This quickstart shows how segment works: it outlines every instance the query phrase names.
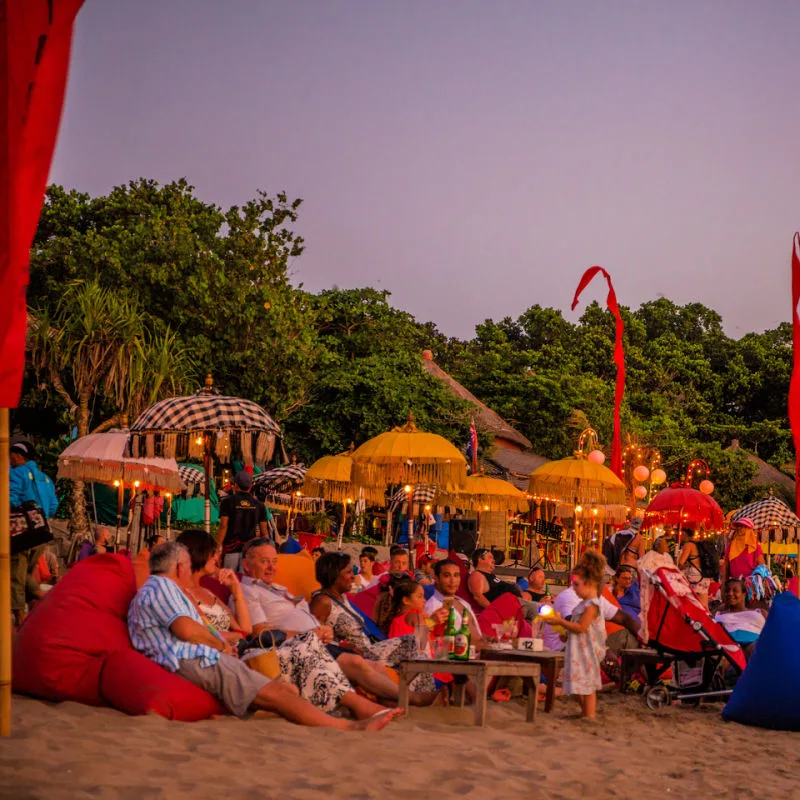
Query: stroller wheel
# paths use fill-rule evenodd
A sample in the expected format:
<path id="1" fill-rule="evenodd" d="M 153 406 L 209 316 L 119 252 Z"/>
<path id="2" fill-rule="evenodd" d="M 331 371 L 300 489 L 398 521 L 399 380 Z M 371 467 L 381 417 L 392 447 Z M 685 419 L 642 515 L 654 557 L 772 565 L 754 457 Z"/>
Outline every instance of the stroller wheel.
<path id="1" fill-rule="evenodd" d="M 649 689 L 645 697 L 646 703 L 649 708 L 654 711 L 660 711 L 671 703 L 670 693 L 668 688 L 663 685 L 657 685 Z"/>

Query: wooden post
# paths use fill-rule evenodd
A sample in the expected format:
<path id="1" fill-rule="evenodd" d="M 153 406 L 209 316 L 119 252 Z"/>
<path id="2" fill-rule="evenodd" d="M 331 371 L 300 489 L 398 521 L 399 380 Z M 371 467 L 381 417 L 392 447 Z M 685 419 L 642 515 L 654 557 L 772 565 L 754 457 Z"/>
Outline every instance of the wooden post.
<path id="1" fill-rule="evenodd" d="M 211 435 L 207 432 L 203 435 L 204 443 L 204 470 L 205 474 L 204 487 L 204 528 L 207 533 L 210 533 L 211 521 L 211 494 L 210 490 L 211 484 L 212 459 L 211 448 Z"/>
<path id="2" fill-rule="evenodd" d="M 342 502 L 343 508 L 342 519 L 337 539 L 337 549 L 341 550 L 342 546 L 343 538 L 347 515 L 347 500 Z"/>
<path id="3" fill-rule="evenodd" d="M 412 571 L 415 567 L 414 531 L 413 498 L 415 487 L 414 485 L 410 485 L 410 490 L 408 494 L 408 537 L 409 565 Z"/>
<path id="4" fill-rule="evenodd" d="M 3 407 L 0 411 L 0 737 L 7 737 L 11 736 L 11 671 L 12 667 L 11 650 L 12 639 L 11 632 L 12 617 L 11 604 L 10 532 L 9 421 L 9 409 Z"/>

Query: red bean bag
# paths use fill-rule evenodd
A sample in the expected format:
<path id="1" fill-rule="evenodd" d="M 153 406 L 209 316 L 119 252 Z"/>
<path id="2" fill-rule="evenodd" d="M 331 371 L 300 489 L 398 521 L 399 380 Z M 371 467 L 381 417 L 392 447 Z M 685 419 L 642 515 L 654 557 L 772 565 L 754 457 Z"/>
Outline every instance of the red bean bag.
<path id="1" fill-rule="evenodd" d="M 494 626 L 510 619 L 515 619 L 518 624 L 518 636 L 525 638 L 530 638 L 532 631 L 530 624 L 526 621 L 520 600 L 514 595 L 510 593 L 505 593 L 497 598 L 486 608 L 481 611 L 478 616 L 478 623 L 483 634 L 490 637 L 496 637 Z"/>
<path id="2" fill-rule="evenodd" d="M 178 676 L 170 673 L 134 651 L 129 640 L 126 621 L 128 608 L 136 590 L 136 578 L 130 559 L 123 555 L 100 554 L 77 563 L 66 575 L 35 607 L 21 628 L 14 644 L 13 659 L 13 687 L 15 691 L 54 701 L 73 701 L 93 705 L 111 705 L 131 713 L 154 711 L 170 718 L 190 721 L 223 711 L 214 698 Z M 132 696 L 125 700 L 123 688 Z"/>

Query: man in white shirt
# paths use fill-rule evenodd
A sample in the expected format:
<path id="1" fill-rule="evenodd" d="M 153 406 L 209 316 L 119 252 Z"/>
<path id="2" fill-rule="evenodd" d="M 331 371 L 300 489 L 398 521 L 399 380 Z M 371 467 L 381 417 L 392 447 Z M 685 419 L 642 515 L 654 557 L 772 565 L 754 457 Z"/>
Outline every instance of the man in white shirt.
<path id="1" fill-rule="evenodd" d="M 620 609 L 601 594 L 599 598 L 601 611 L 604 621 L 611 622 L 621 625 L 636 636 L 640 627 L 637 620 Z M 556 597 L 553 603 L 553 608 L 563 619 L 568 619 L 581 600 L 571 585 Z M 554 632 L 553 626 L 544 625 L 543 638 L 545 648 L 550 650 L 559 651 L 565 649 L 565 642 L 562 642 L 558 633 Z"/>
<path id="2" fill-rule="evenodd" d="M 386 697 L 387 681 L 391 683 L 382 666 L 377 662 L 369 661 L 332 643 L 334 637 L 332 627 L 321 624 L 313 615 L 305 598 L 292 596 L 287 588 L 273 582 L 277 566 L 277 551 L 267 539 L 253 539 L 245 545 L 241 564 L 245 574 L 241 581 L 242 591 L 250 613 L 254 637 L 270 629 L 283 631 L 288 637 L 313 631 L 325 643 L 329 653 L 347 678 L 370 693 L 380 697 Z"/>
<path id="3" fill-rule="evenodd" d="M 434 571 L 436 591 L 427 601 L 424 610 L 426 616 L 434 618 L 438 624 L 445 624 L 449 613 L 449 607 L 453 606 L 456 630 L 460 629 L 463 619 L 463 614 L 467 613 L 470 624 L 472 644 L 478 648 L 481 637 L 479 623 L 473 611 L 468 604 L 456 596 L 461 580 L 461 572 L 459 567 L 455 562 L 448 560 L 440 560 L 434 566 Z"/>

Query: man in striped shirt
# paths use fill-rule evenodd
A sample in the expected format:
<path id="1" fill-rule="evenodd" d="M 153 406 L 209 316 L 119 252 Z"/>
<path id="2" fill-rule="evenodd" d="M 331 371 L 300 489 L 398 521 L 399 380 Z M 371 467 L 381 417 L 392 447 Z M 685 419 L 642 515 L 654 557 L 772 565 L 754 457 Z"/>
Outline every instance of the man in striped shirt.
<path id="1" fill-rule="evenodd" d="M 168 542 L 154 547 L 150 556 L 150 576 L 132 601 L 128 615 L 128 627 L 133 647 L 169 671 L 178 674 L 214 695 L 233 715 L 244 716 L 250 708 L 273 711 L 296 723 L 312 726 L 332 727 L 344 730 L 360 729 L 377 730 L 385 726 L 401 710 L 388 709 L 365 720 L 354 722 L 329 716 L 299 696 L 295 687 L 281 681 L 272 681 L 249 668 L 236 658 L 236 650 L 203 624 L 199 614 L 182 590 L 190 583 L 191 563 L 188 549 L 177 542 Z"/>

